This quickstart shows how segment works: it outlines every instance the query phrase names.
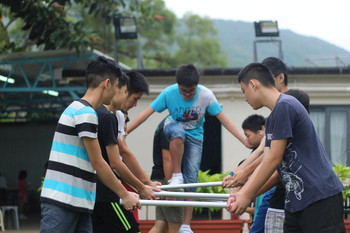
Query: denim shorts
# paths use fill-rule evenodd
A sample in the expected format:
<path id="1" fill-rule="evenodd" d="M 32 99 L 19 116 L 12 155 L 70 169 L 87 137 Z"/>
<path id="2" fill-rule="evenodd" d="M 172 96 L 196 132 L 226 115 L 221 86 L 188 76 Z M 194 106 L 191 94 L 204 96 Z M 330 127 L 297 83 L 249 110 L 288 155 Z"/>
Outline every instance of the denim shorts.
<path id="1" fill-rule="evenodd" d="M 184 183 L 197 183 L 198 172 L 200 168 L 200 166 L 202 155 L 202 146 L 203 142 L 186 134 L 184 129 L 179 125 L 173 122 L 167 124 L 164 128 L 164 134 L 169 142 L 170 141 L 176 138 L 181 138 L 184 143 L 184 153 L 182 161 L 182 171 L 184 179 Z M 195 192 L 197 188 L 190 188 L 185 190 L 187 191 Z"/>
<path id="2" fill-rule="evenodd" d="M 41 202 L 41 214 L 42 216 L 40 224 L 40 233 L 72 233 L 77 232 L 92 233 L 92 226 L 91 215 L 88 213 L 73 211 L 66 208 L 61 207 L 57 205 L 46 202 Z"/>

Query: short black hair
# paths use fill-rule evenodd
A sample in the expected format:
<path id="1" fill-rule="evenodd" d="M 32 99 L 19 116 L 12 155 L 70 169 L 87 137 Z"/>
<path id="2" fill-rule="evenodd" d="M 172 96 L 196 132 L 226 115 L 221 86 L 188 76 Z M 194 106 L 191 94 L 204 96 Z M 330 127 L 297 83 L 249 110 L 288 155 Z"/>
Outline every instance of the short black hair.
<path id="1" fill-rule="evenodd" d="M 299 89 L 290 89 L 283 94 L 285 94 L 290 95 L 294 97 L 304 106 L 308 113 L 310 113 L 310 100 L 309 95 L 305 92 Z"/>
<path id="2" fill-rule="evenodd" d="M 122 88 L 121 87 L 126 85 L 128 89 L 129 87 L 129 76 L 127 76 L 123 71 L 120 77 L 118 77 L 118 88 Z"/>
<path id="3" fill-rule="evenodd" d="M 86 83 L 88 88 L 96 88 L 100 83 L 106 79 L 110 79 L 113 84 L 117 77 L 121 77 L 122 74 L 121 71 L 116 65 L 115 61 L 106 57 L 102 56 L 97 56 L 89 61 L 86 70 Z"/>
<path id="4" fill-rule="evenodd" d="M 148 95 L 149 93 L 149 85 L 145 77 L 145 76 L 138 72 L 134 71 L 131 71 L 127 73 L 127 75 L 129 78 L 128 95 L 131 95 L 135 93 L 144 93 Z"/>
<path id="5" fill-rule="evenodd" d="M 274 76 L 275 77 L 282 73 L 284 74 L 284 83 L 287 87 L 288 83 L 288 69 L 286 65 L 281 59 L 274 57 L 266 57 L 262 62 L 262 64 L 268 67 Z"/>
<path id="6" fill-rule="evenodd" d="M 176 69 L 176 81 L 178 84 L 179 85 L 183 85 L 187 87 L 190 87 L 199 83 L 200 74 L 197 68 L 192 64 L 184 64 L 186 65 L 182 65 Z"/>
<path id="7" fill-rule="evenodd" d="M 262 128 L 265 124 L 265 117 L 264 117 L 260 115 L 254 114 L 249 116 L 243 121 L 242 125 L 242 129 L 246 130 L 250 130 L 255 133 L 256 133 L 260 130 L 262 130 Z"/>
<path id="8" fill-rule="evenodd" d="M 268 87 L 274 87 L 275 85 L 273 74 L 271 72 L 267 67 L 259 63 L 252 63 L 250 64 L 249 64 L 240 71 L 238 75 L 238 82 L 240 83 L 242 82 L 247 85 L 251 79 L 255 79 L 259 81 L 263 86 Z"/>

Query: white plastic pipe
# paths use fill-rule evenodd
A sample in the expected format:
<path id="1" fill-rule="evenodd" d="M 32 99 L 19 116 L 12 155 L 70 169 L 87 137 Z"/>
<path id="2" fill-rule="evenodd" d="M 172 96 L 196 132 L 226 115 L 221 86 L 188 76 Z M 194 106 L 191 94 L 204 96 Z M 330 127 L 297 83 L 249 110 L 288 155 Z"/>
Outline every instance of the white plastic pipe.
<path id="1" fill-rule="evenodd" d="M 222 186 L 222 181 L 217 181 L 219 182 L 212 182 L 194 183 L 183 184 L 173 185 L 167 185 L 157 186 L 161 189 L 177 189 L 190 188 L 205 187 Z"/>
<path id="2" fill-rule="evenodd" d="M 160 192 L 154 192 L 155 195 L 163 197 L 185 198 L 194 199 L 209 199 L 222 200 L 226 200 L 229 198 L 230 194 L 214 193 L 199 193 L 193 192 L 195 193 L 189 192 L 176 192 L 162 191 Z"/>
<path id="3" fill-rule="evenodd" d="M 213 207 L 218 208 L 226 208 L 227 204 L 226 202 L 217 202 L 191 201 L 180 201 L 160 200 L 140 200 L 141 207 L 142 206 L 161 206 L 180 207 L 202 207 L 209 208 Z M 120 204 L 122 204 L 122 200 L 120 198 Z"/>

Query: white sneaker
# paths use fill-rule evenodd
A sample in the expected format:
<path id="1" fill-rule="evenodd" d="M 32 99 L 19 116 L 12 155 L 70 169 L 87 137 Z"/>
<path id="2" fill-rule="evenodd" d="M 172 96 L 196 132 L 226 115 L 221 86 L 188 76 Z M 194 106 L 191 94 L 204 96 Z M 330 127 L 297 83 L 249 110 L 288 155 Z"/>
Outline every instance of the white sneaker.
<path id="1" fill-rule="evenodd" d="M 173 176 L 169 181 L 169 185 L 175 185 L 182 184 L 184 183 L 182 174 L 181 176 L 175 176 L 175 177 Z"/>
<path id="2" fill-rule="evenodd" d="M 193 233 L 193 232 L 190 227 L 191 226 L 184 226 L 182 225 L 179 230 L 179 233 Z"/>

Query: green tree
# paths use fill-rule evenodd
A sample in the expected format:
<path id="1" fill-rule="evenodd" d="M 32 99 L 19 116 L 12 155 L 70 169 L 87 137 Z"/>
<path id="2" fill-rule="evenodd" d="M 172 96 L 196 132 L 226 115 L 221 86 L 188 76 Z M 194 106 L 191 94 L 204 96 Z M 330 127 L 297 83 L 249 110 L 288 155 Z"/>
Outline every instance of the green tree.
<path id="1" fill-rule="evenodd" d="M 99 22 L 109 24 L 113 16 L 117 14 L 122 10 L 137 11 L 139 8 L 139 1 L 135 0 L 126 1 L 124 0 L 102 0 L 98 1 L 90 0 L 43 0 L 39 1 L 29 0 L 0 0 L 2 10 L 0 12 L 1 23 L 0 27 L 1 33 L 0 38 L 2 47 L 2 52 L 9 52 L 27 49 L 15 41 L 11 41 L 9 35 L 8 31 L 16 20 L 23 19 L 23 26 L 21 29 L 28 32 L 28 41 L 24 44 L 36 44 L 38 47 L 42 45 L 44 50 L 57 49 L 74 49 L 79 52 L 88 48 L 93 48 L 100 36 L 87 30 L 83 21 L 75 18 L 69 17 L 68 13 L 70 8 L 74 3 L 79 5 L 83 8 L 88 9 L 89 14 L 100 17 L 105 21 Z"/>
<path id="2" fill-rule="evenodd" d="M 219 41 L 217 38 L 217 32 L 214 26 L 213 21 L 206 17 L 203 18 L 197 15 L 187 14 L 182 18 L 182 33 L 178 35 L 177 40 L 177 45 L 179 49 L 176 52 L 174 56 L 174 61 L 181 64 L 186 63 L 193 63 L 199 67 L 227 67 L 227 60 L 226 56 L 221 49 Z"/>
<path id="3" fill-rule="evenodd" d="M 90 0 L 46 0 L 38 1 L 30 0 L 26 1 L 18 0 L 0 0 L 2 6 L 0 12 L 0 49 L 2 53 L 22 51 L 65 49 L 80 51 L 92 48 L 99 50 L 113 57 L 113 48 L 115 44 L 114 28 L 112 20 L 115 15 L 132 15 L 137 17 L 139 40 L 141 44 L 145 68 L 172 68 L 184 63 L 193 63 L 200 67 L 221 67 L 226 66 L 226 60 L 221 50 L 212 21 L 210 19 L 188 14 L 179 22 L 174 13 L 167 9 L 163 0 L 102 0 L 98 1 Z M 137 67 L 137 54 L 136 47 L 128 46 L 118 46 L 118 59 L 131 67 Z"/>

